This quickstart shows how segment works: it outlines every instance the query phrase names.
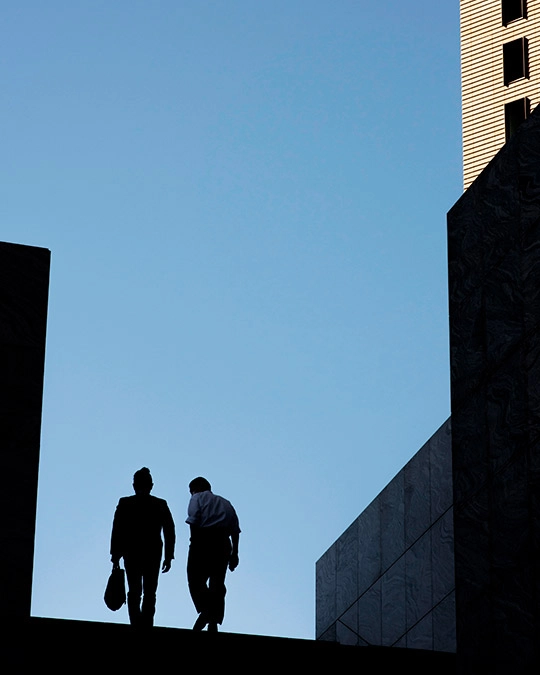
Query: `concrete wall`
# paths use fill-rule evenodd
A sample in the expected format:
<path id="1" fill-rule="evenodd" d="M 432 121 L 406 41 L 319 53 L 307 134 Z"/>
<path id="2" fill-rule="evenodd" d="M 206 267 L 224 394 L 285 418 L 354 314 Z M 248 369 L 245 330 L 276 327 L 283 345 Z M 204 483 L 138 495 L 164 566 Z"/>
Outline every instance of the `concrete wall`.
<path id="1" fill-rule="evenodd" d="M 452 498 L 451 434 L 449 419 L 429 440 L 317 562 L 316 567 L 316 638 L 345 644 L 407 647 L 451 652 L 455 650 L 455 629 Z"/>

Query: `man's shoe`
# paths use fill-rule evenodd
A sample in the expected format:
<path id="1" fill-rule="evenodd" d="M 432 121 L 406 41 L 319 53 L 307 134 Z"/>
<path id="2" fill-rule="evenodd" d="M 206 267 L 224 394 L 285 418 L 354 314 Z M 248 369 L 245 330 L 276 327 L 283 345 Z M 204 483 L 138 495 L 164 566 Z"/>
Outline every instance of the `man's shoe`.
<path id="1" fill-rule="evenodd" d="M 202 631 L 207 624 L 208 620 L 203 612 L 198 617 L 194 625 L 193 626 L 193 630 L 196 631 Z"/>
<path id="2" fill-rule="evenodd" d="M 207 631 L 210 632 L 216 633 L 218 632 L 217 623 L 215 622 L 209 622 L 208 625 Z"/>

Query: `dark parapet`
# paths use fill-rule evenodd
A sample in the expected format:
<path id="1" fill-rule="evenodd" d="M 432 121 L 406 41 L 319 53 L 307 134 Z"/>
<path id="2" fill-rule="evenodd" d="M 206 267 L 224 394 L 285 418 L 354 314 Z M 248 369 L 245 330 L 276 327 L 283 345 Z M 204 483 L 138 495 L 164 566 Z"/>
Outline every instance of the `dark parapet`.
<path id="1" fill-rule="evenodd" d="M 403 672 L 411 668 L 416 675 L 455 675 L 455 655 L 430 651 L 376 647 L 355 647 L 321 641 L 252 635 L 247 634 L 195 632 L 191 630 L 159 627 L 141 631 L 127 625 L 52 619 L 34 617 L 26 621 L 14 622 L 4 629 L 3 637 L 10 646 L 8 664 L 23 669 L 55 667 L 55 672 L 77 671 L 94 672 L 157 672 L 192 670 L 202 672 L 213 672 L 214 668 L 237 673 L 270 672 L 286 673 L 307 669 L 311 672 L 338 672 L 352 667 L 359 672 Z"/>
<path id="2" fill-rule="evenodd" d="M 0 459 L 4 478 L 0 495 L 0 616 L 5 617 L 29 617 L 30 613 L 41 423 L 50 259 L 50 253 L 47 249 L 0 242 Z"/>

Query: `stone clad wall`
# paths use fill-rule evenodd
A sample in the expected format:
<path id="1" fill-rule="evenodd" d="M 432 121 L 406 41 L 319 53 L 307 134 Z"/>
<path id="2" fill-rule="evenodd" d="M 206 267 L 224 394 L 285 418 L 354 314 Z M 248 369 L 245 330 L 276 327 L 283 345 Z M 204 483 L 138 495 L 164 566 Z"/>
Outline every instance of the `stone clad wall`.
<path id="1" fill-rule="evenodd" d="M 540 667 L 540 112 L 538 108 L 501 150 L 448 214 L 451 381 L 457 629 L 457 658 L 460 674 L 537 672 Z"/>
<path id="2" fill-rule="evenodd" d="M 407 647 L 443 651 L 455 651 L 451 441 L 450 419 L 429 440 L 317 562 L 316 571 L 316 638 L 345 644 Z"/>

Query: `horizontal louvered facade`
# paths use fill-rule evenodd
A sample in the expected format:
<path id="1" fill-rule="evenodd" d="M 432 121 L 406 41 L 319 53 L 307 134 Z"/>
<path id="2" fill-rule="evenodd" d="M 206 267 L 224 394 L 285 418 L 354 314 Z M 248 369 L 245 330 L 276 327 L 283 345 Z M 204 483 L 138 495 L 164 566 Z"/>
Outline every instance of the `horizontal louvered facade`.
<path id="1" fill-rule="evenodd" d="M 516 19 L 503 26 L 503 0 L 460 0 L 460 23 L 462 98 L 462 115 L 464 187 L 468 187 L 505 143 L 506 137 L 505 104 L 524 98 L 529 99 L 531 111 L 540 101 L 540 0 L 527 0 L 526 5 L 526 17 Z M 503 57 L 503 45 L 525 38 L 527 65 L 525 76 L 514 80 L 505 85 L 505 67 Z"/>

